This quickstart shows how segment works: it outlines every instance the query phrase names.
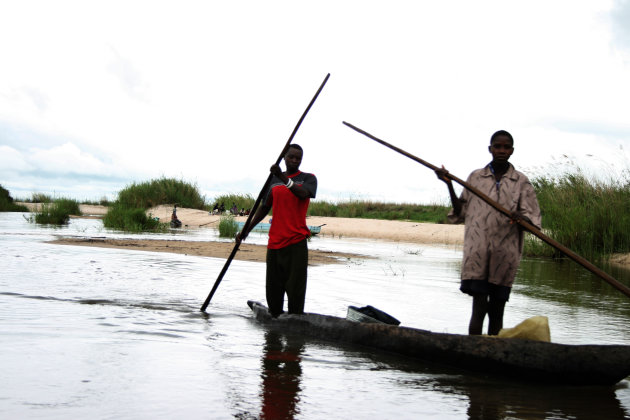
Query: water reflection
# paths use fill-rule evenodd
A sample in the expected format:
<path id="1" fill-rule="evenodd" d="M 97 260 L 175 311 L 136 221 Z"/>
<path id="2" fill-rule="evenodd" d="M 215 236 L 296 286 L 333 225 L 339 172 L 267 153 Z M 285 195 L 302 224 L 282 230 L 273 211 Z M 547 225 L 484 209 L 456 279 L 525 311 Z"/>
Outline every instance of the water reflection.
<path id="1" fill-rule="evenodd" d="M 630 315 L 630 306 L 628 298 L 605 281 L 581 266 L 569 260 L 524 259 L 519 269 L 516 285 L 520 293 L 532 298 L 562 303 L 575 307 L 590 307 L 601 305 L 602 297 L 611 303 L 608 310 L 621 314 Z M 605 270 L 623 284 L 630 285 L 630 270 L 608 265 Z"/>
<path id="2" fill-rule="evenodd" d="M 396 387 L 402 390 L 416 389 L 418 400 L 427 398 L 426 394 L 450 395 L 455 400 L 467 400 L 466 414 L 468 419 L 510 419 L 514 418 L 539 419 L 574 419 L 578 418 L 609 419 L 625 419 L 629 418 L 617 396 L 616 392 L 628 389 L 628 381 L 623 381 L 615 386 L 571 386 L 549 385 L 525 381 L 520 382 L 492 375 L 465 371 L 448 366 L 400 357 L 377 351 L 360 351 L 345 350 L 346 357 L 350 359 L 364 358 L 370 360 L 378 370 L 390 370 L 400 371 L 399 375 L 390 374 L 396 383 Z"/>
<path id="3" fill-rule="evenodd" d="M 459 389 L 468 396 L 470 401 L 467 413 L 469 419 L 497 419 L 516 418 L 539 419 L 574 419 L 578 418 L 621 419 L 627 418 L 615 394 L 613 387 L 570 387 L 550 386 L 516 385 L 512 383 L 491 382 L 481 383 L 468 382 L 460 384 Z"/>
<path id="4" fill-rule="evenodd" d="M 301 377 L 302 373 L 301 358 L 304 348 L 305 340 L 299 336 L 285 335 L 272 331 L 266 331 L 265 336 L 265 343 L 262 358 L 262 370 L 261 374 L 262 382 L 262 388 L 261 395 L 262 403 L 260 419 L 293 419 L 300 411 L 298 405 L 301 388 Z"/>

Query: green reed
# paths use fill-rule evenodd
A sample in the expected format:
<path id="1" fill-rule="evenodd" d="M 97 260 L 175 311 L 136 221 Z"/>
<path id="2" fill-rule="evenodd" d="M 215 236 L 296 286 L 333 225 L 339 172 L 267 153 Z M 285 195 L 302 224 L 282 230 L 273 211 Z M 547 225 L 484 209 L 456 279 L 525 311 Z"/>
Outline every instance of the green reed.
<path id="1" fill-rule="evenodd" d="M 129 232 L 156 231 L 167 231 L 167 223 L 161 223 L 154 218 L 147 216 L 145 208 L 130 208 L 120 203 L 114 203 L 108 210 L 103 219 L 103 223 L 104 227 L 121 230 Z"/>
<path id="2" fill-rule="evenodd" d="M 219 237 L 234 238 L 239 230 L 238 225 L 233 215 L 229 214 L 230 215 L 221 215 L 218 228 L 219 230 Z"/>
<path id="3" fill-rule="evenodd" d="M 167 225 L 146 215 L 146 211 L 152 207 L 163 204 L 175 204 L 180 207 L 208 210 L 205 199 L 199 192 L 196 185 L 180 180 L 162 177 L 162 178 L 141 183 L 134 183 L 126 187 L 118 193 L 116 201 L 110 204 L 107 214 L 103 219 L 103 225 L 108 228 L 118 229 L 130 232 L 139 232 L 148 230 L 159 231 L 164 231 Z"/>
<path id="4" fill-rule="evenodd" d="M 82 215 L 77 200 L 65 198 L 55 199 L 52 203 L 42 203 L 40 211 L 36 212 L 34 218 L 35 222 L 41 224 L 49 224 L 60 225 L 67 224 L 71 215 Z"/>
<path id="5" fill-rule="evenodd" d="M 614 253 L 630 252 L 630 181 L 627 177 L 606 182 L 589 179 L 578 169 L 572 173 L 568 173 L 556 178 L 548 177 L 540 177 L 533 179 L 532 183 L 536 191 L 542 214 L 542 225 L 546 234 L 573 251 L 587 259 L 598 259 Z M 560 252 L 531 236 L 526 243 L 525 251 L 527 255 L 535 255 L 561 257 Z"/>
<path id="6" fill-rule="evenodd" d="M 120 204 L 127 208 L 139 208 L 146 209 L 163 204 L 177 204 L 179 207 L 197 209 L 207 209 L 205 198 L 200 194 L 196 185 L 180 180 L 163 177 L 159 179 L 138 183 L 132 183 L 119 192 L 116 203 Z"/>
<path id="7" fill-rule="evenodd" d="M 51 203 L 55 200 L 54 199 L 51 195 L 43 193 L 36 193 L 32 193 L 32 195 L 30 201 L 30 202 L 35 203 Z"/>

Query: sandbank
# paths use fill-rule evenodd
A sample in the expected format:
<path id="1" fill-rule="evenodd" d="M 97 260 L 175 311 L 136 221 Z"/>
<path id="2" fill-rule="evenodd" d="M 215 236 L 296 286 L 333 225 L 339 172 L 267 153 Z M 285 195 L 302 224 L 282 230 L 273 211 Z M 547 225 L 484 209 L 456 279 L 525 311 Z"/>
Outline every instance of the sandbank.
<path id="1" fill-rule="evenodd" d="M 421 244 L 438 244 L 459 246 L 463 245 L 464 225 L 439 224 L 354 218 L 323 217 L 313 216 L 307 218 L 307 224 L 313 226 L 321 226 L 320 236 L 343 238 L 359 238 Z M 226 242 L 206 242 L 202 243 L 191 241 L 117 240 L 101 240 L 61 239 L 53 242 L 65 244 L 114 247 L 162 252 L 171 252 L 227 258 L 230 252 L 225 250 Z M 210 214 L 206 211 L 186 208 L 177 208 L 177 214 L 185 228 L 216 228 L 221 216 Z M 265 247 L 248 244 L 244 241 L 235 259 L 255 261 L 264 261 Z M 169 223 L 173 209 L 173 205 L 161 205 L 146 211 L 149 215 L 159 218 L 161 222 Z M 313 252 L 313 264 L 333 263 L 341 261 L 345 258 L 352 258 L 355 254 L 330 253 L 316 257 Z M 102 217 L 107 211 L 107 207 L 95 205 L 79 205 L 84 217 Z M 611 256 L 610 263 L 630 269 L 630 254 L 616 254 Z M 40 205 L 33 203 L 19 203 L 25 205 L 32 211 L 37 211 Z M 238 216 L 236 221 L 245 221 L 248 217 Z M 259 251 L 253 250 L 260 247 Z M 228 243 L 228 247 L 234 247 Z M 269 222 L 267 217 L 264 221 Z"/>

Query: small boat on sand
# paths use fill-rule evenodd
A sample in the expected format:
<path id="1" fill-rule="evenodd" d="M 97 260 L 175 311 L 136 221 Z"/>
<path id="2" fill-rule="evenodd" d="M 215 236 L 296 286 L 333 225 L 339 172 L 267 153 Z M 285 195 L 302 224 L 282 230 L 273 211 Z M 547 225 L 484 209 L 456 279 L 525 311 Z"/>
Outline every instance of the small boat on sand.
<path id="1" fill-rule="evenodd" d="M 331 341 L 357 344 L 424 360 L 463 368 L 467 370 L 497 374 L 522 380 L 549 383 L 580 385 L 613 385 L 630 375 L 630 345 L 571 345 L 521 339 L 439 333 L 379 322 L 358 322 L 338 317 L 309 313 L 298 315 L 283 314 L 276 318 L 272 318 L 266 306 L 250 300 L 248 304 L 256 320 L 270 328 L 314 337 Z"/>

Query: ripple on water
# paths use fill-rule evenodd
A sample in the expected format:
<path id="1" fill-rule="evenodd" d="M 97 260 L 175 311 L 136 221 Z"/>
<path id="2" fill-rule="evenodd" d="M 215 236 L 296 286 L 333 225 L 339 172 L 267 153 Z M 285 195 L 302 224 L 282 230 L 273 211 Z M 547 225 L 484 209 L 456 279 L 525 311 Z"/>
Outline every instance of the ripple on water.
<path id="1" fill-rule="evenodd" d="M 68 227 L 53 230 L 28 223 L 19 215 L 0 213 L 0 237 L 4 254 L 0 278 L 0 334 L 3 345 L 0 413 L 6 418 L 46 417 L 51 418 L 172 418 L 176 416 L 199 416 L 203 418 L 331 418 L 582 418 L 623 418 L 630 413 L 630 393 L 626 380 L 616 387 L 548 387 L 501 380 L 354 346 L 268 331 L 251 319 L 246 299 L 265 301 L 264 264 L 234 260 L 205 314 L 198 310 L 222 268 L 224 260 L 172 254 L 44 244 L 55 235 L 126 237 L 123 233 L 106 231 L 98 220 L 73 219 Z M 405 325 L 443 332 L 466 333 L 471 300 L 458 291 L 461 250 L 456 247 L 432 247 L 410 244 L 315 237 L 309 247 L 377 256 L 373 259 L 352 258 L 339 265 L 310 267 L 306 310 L 344 317 L 349 305 L 362 306 L 370 304 L 395 316 Z M 630 343 L 628 331 L 630 308 L 628 301 L 587 275 L 545 262 L 528 261 L 523 265 L 506 313 L 506 325 L 513 325 L 532 315 L 548 315 L 554 340 L 569 343 Z M 211 228 L 177 235 L 194 240 L 211 240 Z M 145 235 L 169 239 L 175 235 Z M 262 235 L 251 240 L 264 243 Z"/>

